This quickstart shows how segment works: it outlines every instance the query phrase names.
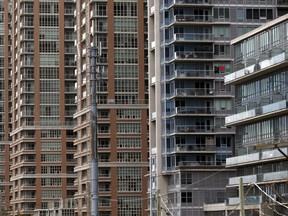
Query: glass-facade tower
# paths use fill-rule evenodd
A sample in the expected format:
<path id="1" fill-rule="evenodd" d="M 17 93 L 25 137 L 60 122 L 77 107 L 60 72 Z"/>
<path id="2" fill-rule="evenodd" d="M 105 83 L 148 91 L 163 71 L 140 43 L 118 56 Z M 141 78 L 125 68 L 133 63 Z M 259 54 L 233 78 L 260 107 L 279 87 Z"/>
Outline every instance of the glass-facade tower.
<path id="1" fill-rule="evenodd" d="M 149 211 L 150 215 L 156 215 L 157 209 L 156 203 L 157 197 L 161 197 L 161 211 L 163 215 L 170 211 L 175 215 L 204 215 L 203 204 L 224 201 L 227 178 L 233 174 L 233 170 L 225 169 L 226 159 L 234 155 L 234 128 L 225 125 L 225 116 L 233 113 L 234 105 L 233 99 L 234 95 L 233 87 L 224 85 L 224 76 L 232 72 L 232 52 L 230 48 L 230 40 L 282 14 L 286 13 L 285 2 L 273 1 L 248 1 L 188 0 L 148 0 L 149 81 L 150 137 L 150 181 L 149 185 L 150 201 Z"/>

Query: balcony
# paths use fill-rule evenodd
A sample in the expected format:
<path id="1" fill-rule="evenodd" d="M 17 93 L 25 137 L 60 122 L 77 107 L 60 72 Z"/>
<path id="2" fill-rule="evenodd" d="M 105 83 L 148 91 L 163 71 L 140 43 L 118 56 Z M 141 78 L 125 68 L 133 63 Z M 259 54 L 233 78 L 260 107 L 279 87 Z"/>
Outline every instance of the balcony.
<path id="1" fill-rule="evenodd" d="M 186 69 L 180 69 L 182 70 L 177 70 L 173 71 L 167 75 L 167 73 L 165 78 L 168 79 L 192 79 L 199 78 L 212 79 L 224 77 L 224 74 L 219 73 L 215 73 L 214 70 L 208 70 L 202 69 L 204 70 Z M 162 79 L 165 77 L 161 77 Z"/>
<path id="2" fill-rule="evenodd" d="M 283 50 L 279 48 L 275 48 L 267 54 L 263 53 L 255 56 L 251 56 L 251 58 L 245 62 L 241 61 L 238 58 L 238 64 L 237 62 L 234 66 L 234 70 L 235 72 L 230 74 L 226 76 L 224 80 L 226 84 L 235 84 L 242 80 L 244 81 L 250 79 L 260 76 L 262 76 L 270 72 L 270 70 L 274 70 L 278 67 L 280 68 L 285 66 L 286 65 L 287 65 L 288 56 L 288 52 Z M 282 63 L 286 62 L 286 64 Z"/>
<path id="3" fill-rule="evenodd" d="M 227 167 L 233 167 L 247 165 L 255 164 L 260 163 L 264 163 L 262 162 L 267 161 L 278 160 L 284 158 L 284 156 L 277 150 L 267 150 L 269 151 L 264 151 L 260 153 L 255 153 L 238 156 L 229 158 L 226 159 Z M 281 149 L 287 156 L 287 148 L 281 148 Z"/>
<path id="4" fill-rule="evenodd" d="M 178 108 L 177 106 L 176 110 L 176 114 L 185 114 L 200 115 L 198 114 L 204 115 L 202 114 L 211 115 L 228 115 L 232 113 L 232 110 L 228 110 L 225 108 L 223 109 L 222 107 L 220 110 L 216 109 L 213 107 L 180 107 Z"/>
<path id="5" fill-rule="evenodd" d="M 252 175 L 242 176 L 243 182 L 243 184 L 248 184 L 256 182 L 260 182 L 258 181 L 261 180 L 261 178 L 259 179 L 257 175 L 256 174 Z M 230 187 L 232 185 L 237 185 L 235 186 L 239 185 L 239 182 L 241 177 L 232 177 L 234 178 L 229 178 L 229 183 Z"/>
<path id="6" fill-rule="evenodd" d="M 182 42 L 184 41 L 191 42 L 189 41 L 206 42 L 213 42 L 213 34 L 209 33 L 175 33 L 173 39 L 175 40 L 173 41 L 178 41 Z"/>
<path id="7" fill-rule="evenodd" d="M 198 144 L 181 144 L 180 146 L 178 143 L 176 148 L 174 148 L 174 150 L 175 152 L 180 153 L 198 152 L 202 153 L 205 152 L 215 152 L 216 150 L 216 146 L 214 145 Z"/>
<path id="8" fill-rule="evenodd" d="M 193 134 L 193 133 L 197 134 L 201 133 L 202 134 L 210 134 L 214 132 L 214 126 L 208 125 L 179 125 L 181 126 L 176 126 L 175 129 L 167 130 L 167 133 L 170 134 L 176 133 Z"/>
<path id="9" fill-rule="evenodd" d="M 208 5 L 207 6 L 211 5 L 212 1 L 210 0 L 167 0 L 169 1 L 165 1 L 165 4 L 161 3 L 161 8 L 166 7 L 164 8 L 168 8 L 174 5 L 179 5 L 192 6 L 199 5 L 204 6 Z"/>
<path id="10" fill-rule="evenodd" d="M 32 163 L 36 162 L 36 159 L 31 157 L 32 158 L 25 158 L 21 161 L 24 162 L 28 163 Z"/>
<path id="11" fill-rule="evenodd" d="M 213 19 L 212 15 L 176 15 L 175 14 L 173 22 L 174 21 L 179 22 L 190 22 L 188 23 L 195 22 L 202 22 L 200 23 L 204 22 L 206 23 L 207 22 L 212 22 L 212 17 Z"/>
<path id="12" fill-rule="evenodd" d="M 219 161 L 209 160 L 204 161 L 206 160 L 199 161 L 197 160 L 195 161 L 181 161 L 177 163 L 176 161 L 176 166 L 179 167 L 183 166 L 188 167 L 186 166 L 192 167 L 199 166 L 203 167 L 208 166 L 223 166 L 226 164 Z"/>
<path id="13" fill-rule="evenodd" d="M 189 51 L 178 51 L 174 53 L 174 56 L 172 56 L 171 60 L 202 60 L 213 59 L 213 52 L 211 51 L 197 51 L 193 52 Z"/>
<path id="14" fill-rule="evenodd" d="M 284 171 L 275 172 L 271 173 L 267 173 L 263 174 L 263 181 L 276 181 L 287 180 L 288 178 L 288 171 L 286 170 Z"/>
<path id="15" fill-rule="evenodd" d="M 262 204 L 262 196 L 246 196 L 244 199 L 244 205 L 249 205 Z M 228 198 L 228 205 L 239 205 L 240 201 L 239 197 L 235 197 L 231 198 Z"/>
<path id="16" fill-rule="evenodd" d="M 284 112 L 287 110 L 288 106 L 287 101 L 285 100 L 283 100 L 281 101 L 263 106 L 258 108 L 253 109 L 243 112 L 226 117 L 225 120 L 226 125 L 237 125 L 243 123 L 247 123 L 248 120 L 249 122 L 253 119 L 255 121 L 259 118 L 263 118 L 263 115 L 267 116 L 270 115 L 275 115 L 275 111 L 276 112 L 278 113 L 282 111 Z"/>
<path id="17" fill-rule="evenodd" d="M 219 96 L 223 96 L 227 95 L 228 96 L 232 96 L 232 95 L 231 91 L 224 89 L 220 90 L 216 90 L 212 88 L 177 88 L 173 93 L 169 94 L 167 94 L 167 97 L 208 97 L 206 96 L 212 97 Z M 164 96 L 163 94 L 162 96 Z"/>

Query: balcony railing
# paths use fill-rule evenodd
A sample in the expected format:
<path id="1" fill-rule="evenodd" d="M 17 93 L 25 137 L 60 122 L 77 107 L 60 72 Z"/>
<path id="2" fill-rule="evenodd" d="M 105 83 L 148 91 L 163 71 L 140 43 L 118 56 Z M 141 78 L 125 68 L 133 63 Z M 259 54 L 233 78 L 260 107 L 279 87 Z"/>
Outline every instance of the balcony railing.
<path id="1" fill-rule="evenodd" d="M 215 112 L 215 108 L 207 107 L 176 107 L 176 113 L 179 114 L 212 114 L 210 113 Z"/>
<path id="2" fill-rule="evenodd" d="M 162 5 L 161 9 L 163 6 L 168 7 L 170 7 L 174 5 L 175 4 L 192 4 L 190 5 L 198 4 L 202 4 L 200 5 L 205 4 L 205 5 L 207 4 L 211 4 L 212 1 L 210 0 L 167 0 L 169 1 L 165 1 L 165 5 L 163 5 Z"/>
<path id="3" fill-rule="evenodd" d="M 258 163 L 262 163 L 268 160 L 274 160 L 277 158 L 284 158 L 284 156 L 277 150 L 263 150 L 263 151 L 259 153 L 259 150 L 257 153 L 253 153 L 247 154 L 250 152 L 248 152 L 244 155 L 240 155 L 235 157 L 231 157 L 226 159 L 227 163 L 227 167 L 233 167 L 245 164 Z M 281 148 L 282 152 L 287 155 L 288 149 L 287 151 L 287 147 L 285 148 Z"/>
<path id="4" fill-rule="evenodd" d="M 225 164 L 225 162 L 217 161 L 212 161 L 214 160 L 208 161 L 204 161 L 205 160 L 201 161 L 184 161 L 176 162 L 176 166 L 224 166 Z"/>
<path id="5" fill-rule="evenodd" d="M 254 74 L 258 72 L 271 67 L 282 62 L 286 61 L 288 58 L 287 51 L 283 49 L 288 46 L 285 42 L 285 44 L 280 44 L 284 47 L 276 47 L 268 51 L 260 53 L 255 53 L 255 54 L 251 56 L 246 61 L 245 60 L 240 58 L 244 58 L 243 56 L 237 59 L 235 59 L 234 70 L 235 72 L 225 76 L 225 83 L 229 83 L 242 78 L 249 75 Z"/>
<path id="6" fill-rule="evenodd" d="M 166 79 L 177 78 L 187 78 L 192 77 L 190 78 L 197 77 L 210 77 L 219 76 L 219 72 L 218 74 L 213 73 L 215 72 L 211 70 L 201 70 L 187 69 L 185 70 L 175 70 L 174 73 L 167 75 L 166 74 Z"/>
<path id="7" fill-rule="evenodd" d="M 232 128 L 223 127 L 211 125 L 179 125 L 174 128 L 175 129 L 167 130 L 167 134 L 178 133 L 209 133 L 207 134 L 216 133 L 229 133 L 234 132 L 234 129 Z"/>
<path id="8" fill-rule="evenodd" d="M 173 131 L 177 133 L 178 132 L 182 133 L 183 132 L 188 133 L 186 132 L 191 133 L 199 132 L 202 133 L 209 133 L 213 132 L 214 126 L 208 125 L 183 125 L 179 126 L 176 126 L 175 130 Z"/>
<path id="9" fill-rule="evenodd" d="M 232 110 L 228 110 L 225 108 L 218 110 L 217 108 L 217 110 L 213 107 L 192 107 L 186 106 L 188 107 L 174 107 L 170 112 L 166 112 L 166 116 L 167 114 L 168 116 L 180 114 L 181 115 L 201 115 L 205 114 L 210 115 L 220 115 L 225 116 L 230 115 L 232 114 Z"/>
<path id="10" fill-rule="evenodd" d="M 173 93 L 165 95 L 168 97 L 185 96 L 214 96 L 232 95 L 232 93 L 230 90 L 226 89 L 220 90 L 216 90 L 212 88 L 177 88 Z M 163 94 L 162 96 L 164 96 Z"/>
<path id="11" fill-rule="evenodd" d="M 246 205 L 261 204 L 262 202 L 262 196 L 246 196 L 244 199 L 244 204 Z M 238 197 L 234 197 L 232 198 L 228 198 L 228 205 L 239 205 L 240 201 L 240 198 Z"/>
<path id="12" fill-rule="evenodd" d="M 102 104 L 113 105 L 117 104 L 117 105 L 121 104 L 125 104 L 125 105 L 129 104 L 146 105 L 148 104 L 148 100 L 142 99 L 122 99 L 124 100 L 116 99 L 99 99 L 98 102 L 98 104 Z"/>
<path id="13" fill-rule="evenodd" d="M 179 59 L 213 59 L 213 52 L 211 51 L 197 51 L 193 52 L 189 51 L 177 51 L 172 58 L 172 60 Z"/>
<path id="14" fill-rule="evenodd" d="M 213 17 L 211 16 L 213 15 L 175 15 L 174 20 L 172 21 L 183 22 L 211 22 Z"/>
<path id="15" fill-rule="evenodd" d="M 174 40 L 179 41 L 204 41 L 211 40 L 212 42 L 213 38 L 213 34 L 209 33 L 178 33 L 174 34 Z"/>
<path id="16" fill-rule="evenodd" d="M 252 118 L 263 115 L 266 115 L 270 113 L 272 114 L 277 111 L 286 110 L 288 107 L 287 101 L 285 100 L 283 100 L 281 101 L 253 109 L 243 112 L 229 116 L 225 118 L 225 123 L 229 125 L 235 123 L 242 121 L 246 121 Z"/>
<path id="17" fill-rule="evenodd" d="M 188 145 L 187 144 L 183 145 L 177 145 L 177 146 L 174 150 L 174 151 L 178 152 L 182 152 L 199 151 L 216 151 L 216 146 L 214 145 L 197 144 L 192 144 Z"/>

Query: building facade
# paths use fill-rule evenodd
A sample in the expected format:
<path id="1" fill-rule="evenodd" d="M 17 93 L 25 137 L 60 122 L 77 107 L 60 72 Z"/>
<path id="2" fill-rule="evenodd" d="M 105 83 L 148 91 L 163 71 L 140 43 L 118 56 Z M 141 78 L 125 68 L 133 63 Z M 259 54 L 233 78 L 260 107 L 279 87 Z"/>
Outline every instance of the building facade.
<path id="1" fill-rule="evenodd" d="M 11 87 L 11 54 L 11 31 L 10 27 L 11 13 L 11 6 L 8 0 L 2 0 L 0 3 L 0 81 L 1 85 L 0 90 L 0 199 L 1 203 L 0 208 L 2 211 L 9 209 L 10 197 L 10 160 L 9 156 L 10 154 L 10 149 L 11 139 L 9 133 L 11 130 Z"/>
<path id="2" fill-rule="evenodd" d="M 244 186 L 244 202 L 247 213 L 250 211 L 251 215 L 286 215 L 288 208 L 288 187 L 287 183 L 288 175 L 287 121 L 288 123 L 287 109 L 288 57 L 287 49 L 288 43 L 288 15 L 285 15 L 231 41 L 235 51 L 234 66 L 235 72 L 225 77 L 225 84 L 235 85 L 235 114 L 226 118 L 226 125 L 236 126 L 236 157 L 228 158 L 226 166 L 237 169 L 237 177 L 229 179 L 228 189 L 231 195 L 228 200 L 228 205 L 235 205 L 239 204 L 239 198 L 236 198 L 240 176 L 243 180 Z"/>
<path id="3" fill-rule="evenodd" d="M 75 170 L 77 177 L 75 184 L 78 190 L 75 196 L 77 203 L 76 211 L 78 215 L 90 215 L 91 201 L 91 169 L 91 157 L 92 149 L 91 122 L 93 118 L 91 111 L 91 94 L 90 78 L 91 74 L 90 55 L 90 47 L 96 46 L 100 49 L 101 42 L 101 55 L 97 60 L 97 114 L 98 118 L 97 125 L 99 173 L 99 216 L 113 216 L 146 215 L 147 203 L 147 180 L 145 176 L 148 172 L 148 132 L 147 123 L 148 119 L 147 64 L 147 47 L 146 0 L 115 0 L 93 1 L 84 0 L 76 2 L 76 22 L 75 29 L 77 36 L 76 42 L 77 52 L 76 58 L 77 62 L 76 74 L 77 78 L 77 96 L 75 101 L 77 105 L 77 111 L 74 116 L 77 122 L 75 129 L 77 136 L 74 143 L 77 148 L 75 156 L 77 163 Z"/>
<path id="4" fill-rule="evenodd" d="M 157 215 L 157 211 L 164 215 L 169 213 L 177 216 L 196 215 L 204 215 L 203 204 L 224 201 L 226 194 L 225 188 L 228 183 L 228 178 L 234 175 L 232 166 L 225 169 L 226 159 L 234 155 L 234 128 L 225 125 L 225 117 L 233 113 L 234 87 L 224 85 L 224 76 L 232 72 L 232 56 L 233 52 L 230 47 L 231 40 L 286 12 L 288 7 L 285 1 L 237 1 L 221 0 L 148 0 L 149 80 L 149 91 L 150 159 L 150 178 L 149 189 L 150 201 L 149 211 L 150 215 Z"/>
<path id="5" fill-rule="evenodd" d="M 76 109 L 75 100 L 75 70 L 76 66 L 74 58 L 75 52 L 74 41 L 75 37 L 74 28 L 74 17 L 75 3 L 70 0 L 56 1 L 38 0 L 32 1 L 16 0 L 11 2 L 11 11 L 12 17 L 11 21 L 12 53 L 12 107 L 12 129 L 10 134 L 12 138 L 10 160 L 11 158 L 11 201 L 12 215 L 33 215 L 36 209 L 47 209 L 50 202 L 55 202 L 55 205 L 60 205 L 60 201 L 74 196 L 76 188 L 74 184 L 75 178 L 74 170 L 75 164 L 74 156 L 75 150 L 74 143 L 75 135 L 73 131 L 74 125 L 73 115 Z"/>

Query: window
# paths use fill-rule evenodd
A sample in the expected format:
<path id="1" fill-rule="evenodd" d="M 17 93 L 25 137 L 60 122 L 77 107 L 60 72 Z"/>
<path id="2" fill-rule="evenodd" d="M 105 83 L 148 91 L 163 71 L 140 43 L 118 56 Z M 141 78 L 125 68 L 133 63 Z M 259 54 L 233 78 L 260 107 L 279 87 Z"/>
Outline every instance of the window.
<path id="1" fill-rule="evenodd" d="M 63 179 L 59 178 L 41 178 L 41 185 L 44 186 L 60 186 L 62 185 L 61 180 Z"/>
<path id="2" fill-rule="evenodd" d="M 138 35 L 135 33 L 129 33 L 131 34 L 125 33 L 116 33 L 118 34 L 114 34 L 114 43 L 115 41 L 114 47 L 132 48 L 137 48 L 138 46 Z"/>
<path id="3" fill-rule="evenodd" d="M 110 169 L 105 167 L 99 167 L 99 177 L 106 178 L 106 177 L 110 177 Z"/>
<path id="4" fill-rule="evenodd" d="M 41 161 L 44 162 L 57 162 L 61 161 L 62 157 L 61 154 L 41 154 Z"/>
<path id="5" fill-rule="evenodd" d="M 98 118 L 101 119 L 105 119 L 109 118 L 109 110 L 100 110 L 99 108 L 98 113 Z"/>
<path id="6" fill-rule="evenodd" d="M 99 204 L 99 207 L 107 207 L 111 206 L 110 199 L 112 198 L 108 197 L 99 197 L 99 202 L 98 200 Z"/>
<path id="7" fill-rule="evenodd" d="M 98 153 L 98 156 L 99 162 L 110 162 L 110 154 L 108 153 Z"/>
<path id="8" fill-rule="evenodd" d="M 117 153 L 117 158 L 118 162 L 141 162 L 141 152 L 121 152 Z"/>
<path id="9" fill-rule="evenodd" d="M 114 31 L 117 32 L 138 32 L 138 22 L 137 18 L 121 17 L 115 17 L 114 20 Z"/>
<path id="10" fill-rule="evenodd" d="M 58 80 L 40 80 L 40 92 L 59 92 L 60 90 L 60 81 Z"/>
<path id="11" fill-rule="evenodd" d="M 117 126 L 117 133 L 141 133 L 141 124 L 139 123 L 118 123 Z"/>
<path id="12" fill-rule="evenodd" d="M 44 174 L 57 174 L 62 172 L 61 170 L 61 166 L 41 166 L 41 173 Z M 34 166 L 33 169 L 35 170 Z"/>
<path id="13" fill-rule="evenodd" d="M 53 13 L 57 14 L 59 13 L 58 2 L 40 2 L 39 5 L 39 13 L 47 13 L 49 14 Z"/>
<path id="14" fill-rule="evenodd" d="M 229 19 L 229 8 L 215 8 L 214 11 L 214 18 L 221 19 L 225 19 L 223 18 L 228 19 Z"/>
<path id="15" fill-rule="evenodd" d="M 40 15 L 39 26 L 51 26 L 58 27 L 59 25 L 59 20 L 58 15 Z M 49 3 L 50 5 L 50 2 Z"/>
<path id="16" fill-rule="evenodd" d="M 181 202 L 184 203 L 192 203 L 192 192 L 181 192 Z"/>
<path id="17" fill-rule="evenodd" d="M 272 9 L 247 9 L 246 12 L 246 19 L 273 19 L 273 13 Z"/>
<path id="18" fill-rule="evenodd" d="M 141 117 L 141 113 L 139 109 L 117 109 L 117 118 L 120 119 L 140 119 Z"/>
<path id="19" fill-rule="evenodd" d="M 117 65 L 113 66 L 115 67 L 115 78 L 138 78 L 138 65 L 129 65 L 125 64 L 127 65 Z M 288 33 L 287 34 L 288 36 Z"/>
<path id="20" fill-rule="evenodd" d="M 115 49 L 114 62 L 117 63 L 131 63 L 135 64 L 138 63 L 138 50 L 136 49 L 124 49 L 126 50 L 120 49 Z"/>
<path id="21" fill-rule="evenodd" d="M 114 2 L 114 16 L 125 16 L 123 17 L 132 16 L 137 16 L 137 2 Z"/>
<path id="22" fill-rule="evenodd" d="M 98 138 L 98 147 L 101 148 L 109 148 L 110 146 L 109 141 L 110 143 L 110 139 L 106 138 Z"/>
<path id="23" fill-rule="evenodd" d="M 192 184 L 192 173 L 181 173 L 181 184 L 183 185 L 187 184 L 186 185 Z"/>
<path id="24" fill-rule="evenodd" d="M 140 196 L 118 196 L 118 216 L 127 216 L 127 212 L 129 212 L 129 215 L 138 215 L 140 211 L 141 213 L 142 211 L 142 200 Z"/>
<path id="25" fill-rule="evenodd" d="M 50 52 L 58 53 L 59 51 L 59 42 L 57 41 L 40 41 L 39 50 L 39 51 L 43 53 L 43 52 L 46 53 L 52 53 Z"/>
<path id="26" fill-rule="evenodd" d="M 97 16 L 106 16 L 107 14 L 107 3 L 102 2 L 98 2 L 97 1 L 95 10 L 97 14 Z"/>
<path id="27" fill-rule="evenodd" d="M 52 79 L 59 79 L 59 68 L 55 67 L 40 67 L 40 79 L 47 79 L 51 80 Z"/>
<path id="28" fill-rule="evenodd" d="M 110 182 L 99 182 L 99 191 L 102 192 L 109 192 L 110 190 Z"/>
<path id="29" fill-rule="evenodd" d="M 61 131 L 59 130 L 41 130 L 41 137 L 45 137 L 60 138 L 61 136 Z"/>
<path id="30" fill-rule="evenodd" d="M 243 20 L 244 18 L 244 13 L 243 8 L 237 8 L 236 17 L 237 15 L 237 20 Z"/>
<path id="31" fill-rule="evenodd" d="M 118 169 L 117 173 L 118 179 L 118 191 L 122 191 L 120 192 L 127 191 L 141 191 L 142 189 L 141 179 L 142 173 L 141 168 L 133 167 L 123 167 L 119 168 Z"/>
<path id="32" fill-rule="evenodd" d="M 63 191 L 59 190 L 42 190 L 41 193 L 42 198 L 58 198 L 62 197 L 62 193 L 61 192 Z"/>
<path id="33" fill-rule="evenodd" d="M 140 148 L 141 146 L 141 139 L 139 138 L 117 138 L 117 147 L 120 148 Z"/>

